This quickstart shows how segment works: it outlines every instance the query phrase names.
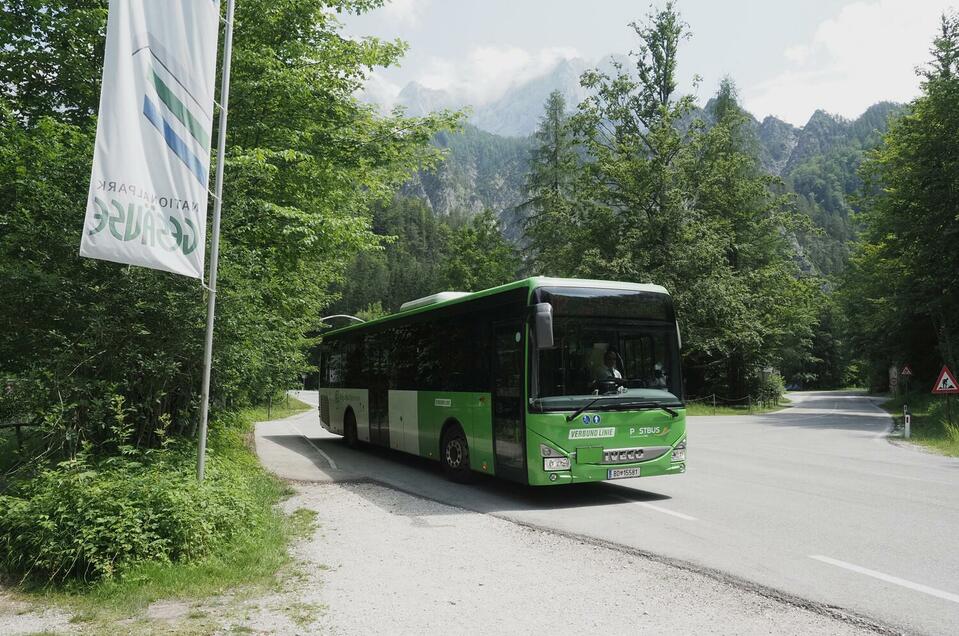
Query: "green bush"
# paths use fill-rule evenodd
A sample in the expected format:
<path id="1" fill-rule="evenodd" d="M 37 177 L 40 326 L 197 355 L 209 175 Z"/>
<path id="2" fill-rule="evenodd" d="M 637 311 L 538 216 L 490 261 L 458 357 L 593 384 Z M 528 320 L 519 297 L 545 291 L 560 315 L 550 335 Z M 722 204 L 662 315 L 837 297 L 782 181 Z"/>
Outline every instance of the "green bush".
<path id="1" fill-rule="evenodd" d="M 777 403 L 782 399 L 786 391 L 784 381 L 782 375 L 776 372 L 757 374 L 752 389 L 757 396 L 758 401 L 764 404 Z"/>
<path id="2" fill-rule="evenodd" d="M 234 452 L 239 440 L 223 439 L 240 436 L 234 431 L 223 431 L 212 443 L 203 485 L 195 481 L 195 449 L 189 444 L 168 445 L 162 450 L 116 456 L 94 461 L 82 455 L 14 482 L 8 494 L 0 496 L 0 566 L 6 575 L 30 581 L 61 582 L 73 579 L 91 581 L 116 577 L 132 566 L 147 561 L 165 563 L 194 561 L 211 553 L 218 545 L 269 520 L 270 506 L 262 503 L 277 499 L 261 496 L 265 481 L 279 492 L 274 482 L 265 478 L 250 454 Z"/>

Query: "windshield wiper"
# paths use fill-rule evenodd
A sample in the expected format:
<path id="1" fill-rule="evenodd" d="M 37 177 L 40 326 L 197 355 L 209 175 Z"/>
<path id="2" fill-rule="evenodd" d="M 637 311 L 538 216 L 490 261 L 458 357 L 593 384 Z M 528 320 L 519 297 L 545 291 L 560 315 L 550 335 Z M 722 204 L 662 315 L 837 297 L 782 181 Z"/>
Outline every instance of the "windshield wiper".
<path id="1" fill-rule="evenodd" d="M 678 417 L 678 412 L 667 406 L 659 402 L 645 402 L 641 403 L 632 403 L 626 404 L 626 406 L 642 408 L 658 408 L 666 412 L 673 417 Z"/>
<path id="2" fill-rule="evenodd" d="M 592 406 L 599 401 L 606 398 L 619 397 L 618 395 L 603 395 L 595 398 L 571 414 L 566 417 L 566 421 L 570 422 L 575 419 L 581 414 Z"/>
<path id="3" fill-rule="evenodd" d="M 659 402 L 628 402 L 616 404 L 619 407 L 624 407 L 646 409 L 658 408 L 666 412 L 673 417 L 678 417 L 678 412 L 667 406 Z M 605 396 L 600 396 L 594 399 L 570 415 L 566 417 L 566 421 L 570 422 L 592 406 L 601 399 L 621 396 L 610 395 Z"/>

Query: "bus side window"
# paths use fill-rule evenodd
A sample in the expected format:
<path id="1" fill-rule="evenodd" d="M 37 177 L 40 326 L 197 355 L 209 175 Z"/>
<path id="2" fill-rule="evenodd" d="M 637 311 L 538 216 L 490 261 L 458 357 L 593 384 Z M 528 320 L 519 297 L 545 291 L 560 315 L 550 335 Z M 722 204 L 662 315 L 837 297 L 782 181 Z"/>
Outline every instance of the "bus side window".
<path id="1" fill-rule="evenodd" d="M 417 388 L 415 379 L 416 357 L 416 337 L 413 325 L 402 325 L 390 331 L 390 341 L 385 344 L 392 349 L 390 375 L 391 373 L 390 387 L 395 390 L 413 390 Z"/>
<path id="2" fill-rule="evenodd" d="M 415 359 L 415 384 L 419 390 L 437 390 L 439 386 L 438 361 L 440 353 L 437 349 L 437 342 L 435 338 L 435 324 L 431 322 L 421 322 L 414 325 Z"/>
<path id="3" fill-rule="evenodd" d="M 344 365 L 343 346 L 342 342 L 334 340 L 328 343 L 324 343 L 322 348 L 320 377 L 322 378 L 321 386 L 332 388 L 342 387 L 343 369 Z"/>
<path id="4" fill-rule="evenodd" d="M 366 382 L 363 377 L 363 372 L 364 340 L 362 336 L 351 335 L 343 342 L 344 356 L 345 360 L 343 377 L 342 375 L 340 386 L 348 388 L 357 388 L 366 386 Z"/>
<path id="5" fill-rule="evenodd" d="M 445 379 L 445 387 L 451 391 L 465 391 L 470 389 L 472 370 L 472 360 L 473 356 L 470 334 L 471 321 L 464 316 L 455 321 L 447 321 L 441 332 L 441 336 L 444 341 L 442 349 L 444 353 L 442 374 Z"/>
<path id="6" fill-rule="evenodd" d="M 469 371 L 468 384 L 468 390 L 478 392 L 491 392 L 490 367 L 492 351 L 491 342 L 492 334 L 490 326 L 491 320 L 490 315 L 479 315 L 474 319 L 470 329 L 469 356 L 468 367 Z"/>

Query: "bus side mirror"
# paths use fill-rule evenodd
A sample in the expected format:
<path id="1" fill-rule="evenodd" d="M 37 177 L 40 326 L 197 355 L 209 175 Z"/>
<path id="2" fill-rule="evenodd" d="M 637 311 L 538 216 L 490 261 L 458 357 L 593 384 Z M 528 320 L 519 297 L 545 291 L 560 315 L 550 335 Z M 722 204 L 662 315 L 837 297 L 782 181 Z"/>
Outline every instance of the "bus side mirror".
<path id="1" fill-rule="evenodd" d="M 680 329 L 678 322 L 676 323 L 676 327 L 677 339 L 678 347 L 681 351 L 682 347 L 682 339 Z"/>
<path id="2" fill-rule="evenodd" d="M 538 349 L 550 349 L 554 347 L 554 342 L 552 312 L 552 307 L 550 303 L 537 303 L 534 307 L 536 344 Z"/>

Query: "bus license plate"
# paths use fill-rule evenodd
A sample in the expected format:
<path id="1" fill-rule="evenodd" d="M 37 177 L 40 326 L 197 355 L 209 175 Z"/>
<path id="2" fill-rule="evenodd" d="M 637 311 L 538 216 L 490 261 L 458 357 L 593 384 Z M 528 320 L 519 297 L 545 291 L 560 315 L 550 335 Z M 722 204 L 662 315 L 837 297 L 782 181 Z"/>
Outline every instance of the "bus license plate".
<path id="1" fill-rule="evenodd" d="M 635 467 L 629 468 L 608 469 L 608 479 L 615 479 L 636 477 L 640 476 L 640 467 Z"/>

